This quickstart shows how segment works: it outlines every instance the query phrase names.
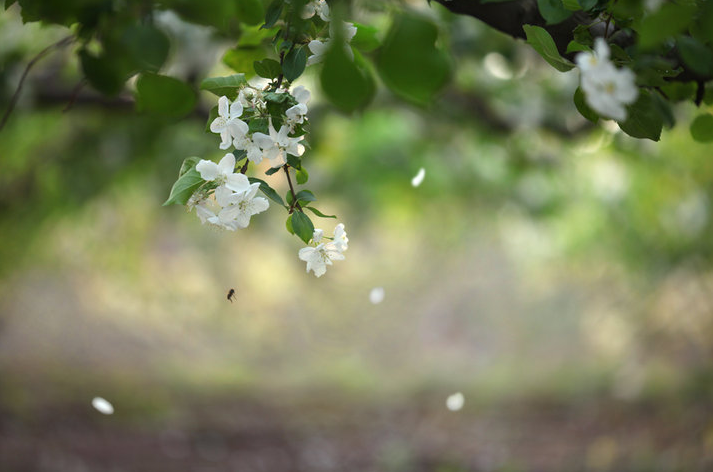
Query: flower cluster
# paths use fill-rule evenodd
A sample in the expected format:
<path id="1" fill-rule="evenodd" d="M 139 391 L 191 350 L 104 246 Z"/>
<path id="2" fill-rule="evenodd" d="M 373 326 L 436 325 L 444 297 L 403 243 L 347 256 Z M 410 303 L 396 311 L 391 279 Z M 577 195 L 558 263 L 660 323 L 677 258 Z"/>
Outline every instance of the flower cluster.
<path id="1" fill-rule="evenodd" d="M 574 58 L 581 72 L 581 87 L 585 94 L 587 104 L 598 113 L 606 117 L 621 121 L 626 120 L 627 114 L 625 106 L 634 102 L 638 95 L 638 89 L 635 84 L 635 74 L 627 68 L 617 69 L 609 59 L 610 51 L 604 39 L 598 37 L 595 42 L 595 48 L 593 52 L 581 52 Z"/>
<path id="2" fill-rule="evenodd" d="M 330 22 L 329 27 L 330 37 L 324 40 L 314 39 L 308 43 L 309 50 L 313 53 L 308 57 L 306 65 L 308 66 L 317 63 L 322 62 L 336 34 L 334 29 L 335 25 L 331 21 L 328 5 L 325 0 L 314 0 L 306 4 L 303 11 L 303 18 L 310 18 L 317 14 L 324 22 Z M 349 44 L 357 32 L 357 28 L 352 23 L 346 22 L 342 22 L 342 35 L 344 42 L 344 50 L 348 57 L 353 60 L 354 55 Z"/>
<path id="3" fill-rule="evenodd" d="M 316 277 L 322 276 L 326 271 L 326 265 L 332 265 L 334 260 L 342 260 L 346 257 L 342 253 L 348 249 L 348 239 L 344 229 L 344 225 L 340 223 L 335 228 L 332 239 L 324 237 L 324 232 L 320 229 L 315 229 L 310 245 L 301 249 L 298 254 L 299 258 L 307 263 L 306 270 L 308 273 L 311 269 Z M 322 242 L 323 238 L 328 241 Z"/>
<path id="4" fill-rule="evenodd" d="M 212 194 L 194 194 L 193 201 L 189 205 L 195 207 L 197 215 L 203 224 L 208 223 L 217 227 L 233 231 L 239 228 L 246 228 L 249 224 L 252 215 L 268 210 L 269 204 L 265 198 L 255 196 L 259 188 L 259 183 L 250 184 L 247 177 L 243 174 L 234 172 L 236 161 L 235 156 L 231 153 L 227 153 L 221 160 L 219 164 L 205 160 L 200 160 L 196 167 L 203 180 L 217 184 Z"/>
<path id="5" fill-rule="evenodd" d="M 304 69 L 308 61 L 303 51 L 304 44 L 297 43 L 289 28 L 275 35 L 281 62 L 269 58 L 261 62 L 263 69 L 255 65 L 256 73 L 271 81 L 261 89 L 247 83 L 244 74 L 205 79 L 200 87 L 219 97 L 208 121 L 208 130 L 220 136 L 219 148 L 226 153 L 218 163 L 193 157 L 184 160 L 178 179 L 174 184 L 166 204 L 184 204 L 195 212 L 202 223 L 230 231 L 246 228 L 254 215 L 264 212 L 269 208 L 268 198 L 286 209 L 288 215 L 285 227 L 309 246 L 299 251 L 299 258 L 307 262 L 307 271 L 312 270 L 318 278 L 334 260 L 342 260 L 348 243 L 343 224 L 338 224 L 332 238 L 323 237 L 323 230 L 315 229 L 307 212 L 323 218 L 337 218 L 333 215 L 325 215 L 311 204 L 317 199 L 309 189 L 296 191 L 292 175 L 299 186 L 308 182 L 309 174 L 302 164 L 308 122 L 307 115 L 311 93 L 300 85 L 290 91 L 291 85 Z M 314 40 L 312 62 L 319 62 L 321 55 L 336 37 L 345 38 L 345 47 L 353 58 L 353 53 L 347 44 L 357 32 L 352 24 L 343 23 L 344 31 L 333 31 L 329 7 L 325 0 L 314 0 L 307 3 L 301 12 L 302 18 L 313 18 L 319 27 L 328 22 L 331 38 L 324 41 Z M 267 182 L 255 177 L 246 177 L 251 164 L 258 165 L 267 160 L 270 167 L 264 174 L 284 173 L 289 190 L 284 198 Z M 259 190 L 265 197 L 257 196 Z"/>

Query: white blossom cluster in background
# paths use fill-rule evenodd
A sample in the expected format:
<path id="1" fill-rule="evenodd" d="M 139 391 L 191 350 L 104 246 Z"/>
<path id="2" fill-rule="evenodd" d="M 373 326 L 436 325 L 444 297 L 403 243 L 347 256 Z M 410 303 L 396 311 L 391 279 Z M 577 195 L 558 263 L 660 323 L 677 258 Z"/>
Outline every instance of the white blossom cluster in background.
<path id="1" fill-rule="evenodd" d="M 600 115 L 620 121 L 625 120 L 627 116 L 626 105 L 633 103 L 638 95 L 638 89 L 635 84 L 635 74 L 628 68 L 617 69 L 610 59 L 610 50 L 604 38 L 596 38 L 594 52 L 581 52 L 574 58 L 581 72 L 581 85 L 587 104 Z"/>
<path id="2" fill-rule="evenodd" d="M 315 0 L 306 4 L 303 11 L 302 17 L 306 19 L 313 17 L 316 13 L 324 22 L 330 22 L 329 28 L 330 38 L 323 40 L 314 39 L 308 43 L 309 50 L 313 53 L 307 60 L 307 66 L 324 61 L 324 56 L 329 49 L 331 42 L 335 36 L 334 25 L 331 21 L 329 7 L 325 0 Z M 349 44 L 357 32 L 357 28 L 352 23 L 346 22 L 342 22 L 342 36 L 344 40 L 344 51 L 353 61 L 354 55 Z"/>
<path id="3" fill-rule="evenodd" d="M 342 260 L 346 257 L 342 253 L 348 249 L 348 240 L 347 235 L 344 229 L 344 225 L 340 223 L 335 228 L 332 239 L 324 237 L 324 232 L 320 229 L 315 229 L 311 243 L 311 245 L 301 249 L 298 254 L 299 258 L 307 263 L 306 272 L 312 271 L 316 277 L 321 277 L 326 271 L 326 265 L 332 265 L 334 260 Z M 324 243 L 322 239 L 328 239 Z"/>

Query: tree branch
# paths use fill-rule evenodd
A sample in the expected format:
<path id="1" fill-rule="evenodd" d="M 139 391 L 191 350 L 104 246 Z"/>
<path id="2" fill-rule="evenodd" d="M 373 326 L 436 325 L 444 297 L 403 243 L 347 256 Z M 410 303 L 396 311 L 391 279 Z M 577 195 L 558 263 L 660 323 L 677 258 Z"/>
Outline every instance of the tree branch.
<path id="1" fill-rule="evenodd" d="M 20 80 L 0 123 L 0 133 L 5 125 L 17 102 L 25 80 L 31 68 L 44 57 L 55 49 L 63 47 L 71 43 L 74 39 L 74 35 L 70 35 L 52 44 L 41 51 L 28 63 L 22 75 Z"/>

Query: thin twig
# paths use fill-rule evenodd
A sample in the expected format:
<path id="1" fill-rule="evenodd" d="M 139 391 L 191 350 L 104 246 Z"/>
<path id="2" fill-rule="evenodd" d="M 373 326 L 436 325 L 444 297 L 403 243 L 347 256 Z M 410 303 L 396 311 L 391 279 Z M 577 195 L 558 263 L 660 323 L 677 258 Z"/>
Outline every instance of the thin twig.
<path id="1" fill-rule="evenodd" d="M 295 208 L 302 212 L 301 207 L 298 202 L 294 190 L 289 171 L 289 164 L 284 164 L 283 169 L 286 175 L 290 191 L 292 197 L 292 201 L 288 211 L 289 214 L 293 213 Z"/>
<path id="2" fill-rule="evenodd" d="M 25 80 L 30 70 L 36 63 L 53 50 L 70 44 L 74 39 L 74 35 L 70 35 L 52 44 L 41 51 L 28 63 L 23 73 L 16 89 L 11 99 L 8 107 L 3 116 L 2 121 L 0 121 L 0 132 L 3 129 L 7 121 L 17 102 Z"/>
<path id="3" fill-rule="evenodd" d="M 82 78 L 77 84 L 73 90 L 71 97 L 64 109 L 63 107 L 62 113 L 66 113 L 72 108 L 80 92 L 84 86 L 87 82 L 85 78 Z"/>

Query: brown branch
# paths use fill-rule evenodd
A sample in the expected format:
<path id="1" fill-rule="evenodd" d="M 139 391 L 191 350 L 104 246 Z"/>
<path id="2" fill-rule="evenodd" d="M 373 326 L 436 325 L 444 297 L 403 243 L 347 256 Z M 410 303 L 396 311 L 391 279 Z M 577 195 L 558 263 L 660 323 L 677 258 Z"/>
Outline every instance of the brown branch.
<path id="1" fill-rule="evenodd" d="M 292 197 L 292 201 L 288 210 L 289 214 L 293 213 L 295 208 L 302 212 L 301 207 L 298 202 L 296 196 L 291 179 L 289 171 L 289 165 L 285 164 L 283 167 L 284 172 L 285 172 L 290 191 Z"/>
<path id="2" fill-rule="evenodd" d="M 52 44 L 41 51 L 28 63 L 22 75 L 20 80 L 0 123 L 0 133 L 5 125 L 17 102 L 25 80 L 31 68 L 44 57 L 55 49 L 58 49 L 70 44 L 74 39 L 74 35 L 70 35 Z"/>

